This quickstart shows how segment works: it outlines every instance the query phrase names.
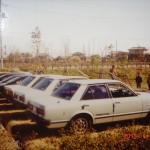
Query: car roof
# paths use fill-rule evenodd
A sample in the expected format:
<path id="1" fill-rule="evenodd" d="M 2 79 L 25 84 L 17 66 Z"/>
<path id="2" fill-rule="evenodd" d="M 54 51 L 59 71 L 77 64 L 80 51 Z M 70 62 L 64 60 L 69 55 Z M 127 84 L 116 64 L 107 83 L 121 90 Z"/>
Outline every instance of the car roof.
<path id="1" fill-rule="evenodd" d="M 61 76 L 63 75 L 50 74 L 32 74 L 27 76 L 31 77 L 29 76 L 34 77 L 50 77 L 57 76 Z"/>
<path id="2" fill-rule="evenodd" d="M 105 83 L 118 83 L 122 82 L 118 80 L 106 79 L 88 79 L 86 80 L 72 80 L 68 81 L 68 82 L 80 84 L 92 84 Z"/>
<path id="3" fill-rule="evenodd" d="M 53 76 L 49 75 L 51 76 L 46 76 L 45 78 L 58 79 L 58 80 L 61 79 L 88 79 L 82 76 L 61 76 L 59 75 L 55 76 L 51 75 Z"/>

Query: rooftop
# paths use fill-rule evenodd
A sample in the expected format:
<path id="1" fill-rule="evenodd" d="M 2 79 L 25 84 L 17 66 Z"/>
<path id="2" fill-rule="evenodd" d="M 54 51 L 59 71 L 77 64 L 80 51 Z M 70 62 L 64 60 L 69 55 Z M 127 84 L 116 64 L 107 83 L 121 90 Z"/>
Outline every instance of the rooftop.
<path id="1" fill-rule="evenodd" d="M 69 82 L 73 83 L 82 84 L 95 84 L 98 83 L 96 84 L 101 83 L 119 83 L 121 82 L 117 80 L 107 79 L 89 79 L 87 80 L 70 80 Z"/>

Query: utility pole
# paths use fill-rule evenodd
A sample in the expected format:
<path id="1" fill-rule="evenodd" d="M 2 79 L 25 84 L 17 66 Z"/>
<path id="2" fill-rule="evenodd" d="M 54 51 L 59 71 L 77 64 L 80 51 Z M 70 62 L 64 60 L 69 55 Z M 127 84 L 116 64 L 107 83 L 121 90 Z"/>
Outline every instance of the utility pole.
<path id="1" fill-rule="evenodd" d="M 94 54 L 94 45 L 95 39 L 93 37 L 93 56 Z"/>
<path id="2" fill-rule="evenodd" d="M 118 50 L 118 48 L 117 45 L 118 47 L 117 43 L 117 39 L 116 41 L 116 53 Z"/>
<path id="3" fill-rule="evenodd" d="M 1 63 L 0 68 L 3 68 L 3 55 L 2 42 L 2 16 L 1 3 L 2 5 L 1 0 L 0 1 L 0 51 Z"/>

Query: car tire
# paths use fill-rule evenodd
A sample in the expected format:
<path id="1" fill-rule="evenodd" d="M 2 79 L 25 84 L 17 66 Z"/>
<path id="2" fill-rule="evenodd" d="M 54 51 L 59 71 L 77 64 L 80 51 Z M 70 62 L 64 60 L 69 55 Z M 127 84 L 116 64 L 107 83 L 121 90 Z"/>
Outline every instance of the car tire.
<path id="1" fill-rule="evenodd" d="M 88 131 L 90 131 L 92 124 L 92 122 L 90 118 L 88 117 L 80 116 L 76 116 L 78 117 L 74 117 L 71 121 L 69 125 L 69 129 L 71 133 L 78 134 L 83 134 L 87 132 Z"/>

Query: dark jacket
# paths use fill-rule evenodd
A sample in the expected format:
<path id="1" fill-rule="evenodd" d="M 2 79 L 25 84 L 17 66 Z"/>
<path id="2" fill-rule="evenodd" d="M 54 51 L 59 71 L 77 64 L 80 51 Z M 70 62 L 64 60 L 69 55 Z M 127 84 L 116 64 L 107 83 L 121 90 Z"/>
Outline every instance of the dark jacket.
<path id="1" fill-rule="evenodd" d="M 142 83 L 142 77 L 138 75 L 137 74 L 135 81 L 136 79 L 136 83 Z"/>

